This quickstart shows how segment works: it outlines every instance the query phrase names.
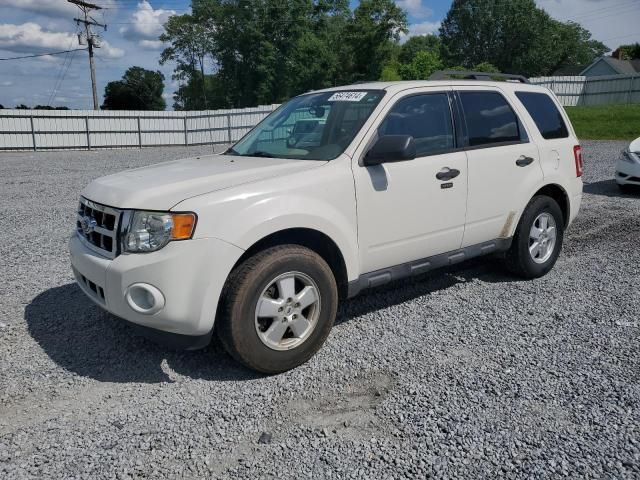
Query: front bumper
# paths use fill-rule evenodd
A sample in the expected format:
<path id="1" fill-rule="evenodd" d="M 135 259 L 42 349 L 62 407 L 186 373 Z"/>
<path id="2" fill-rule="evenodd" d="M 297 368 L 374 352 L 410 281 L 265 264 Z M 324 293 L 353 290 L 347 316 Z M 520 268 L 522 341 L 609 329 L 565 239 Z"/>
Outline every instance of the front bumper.
<path id="1" fill-rule="evenodd" d="M 109 312 L 139 326 L 177 335 L 202 337 L 210 334 L 213 328 L 218 301 L 227 277 L 233 266 L 243 253 L 242 249 L 221 240 L 212 238 L 172 242 L 157 252 L 142 254 L 122 254 L 111 260 L 91 251 L 75 234 L 70 238 L 69 247 L 72 268 L 79 286 L 89 298 Z M 132 285 L 150 285 L 162 294 L 162 309 L 145 313 L 140 308 L 134 309 L 126 296 Z"/>
<path id="2" fill-rule="evenodd" d="M 640 186 L 640 163 L 626 161 L 621 159 L 617 162 L 616 166 L 615 181 L 620 185 L 636 185 Z"/>

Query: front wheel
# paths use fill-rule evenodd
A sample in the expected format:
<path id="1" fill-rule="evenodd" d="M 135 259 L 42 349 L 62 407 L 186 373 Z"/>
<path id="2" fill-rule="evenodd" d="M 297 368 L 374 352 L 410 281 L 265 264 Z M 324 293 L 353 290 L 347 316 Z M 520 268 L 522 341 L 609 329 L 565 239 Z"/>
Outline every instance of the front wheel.
<path id="1" fill-rule="evenodd" d="M 293 245 L 284 245 L 270 248 L 258 253 L 246 260 L 233 271 L 228 281 L 223 295 L 217 329 L 218 335 L 226 349 L 235 359 L 252 369 L 269 374 L 279 373 L 299 366 L 315 354 L 325 341 L 334 323 L 338 304 L 338 293 L 335 278 L 329 266 L 318 254 L 304 247 Z"/>
<path id="2" fill-rule="evenodd" d="M 555 200 L 546 196 L 536 196 L 530 202 L 525 209 L 519 223 L 510 249 L 507 253 L 506 260 L 507 267 L 514 273 L 524 278 L 532 279 L 546 275 L 554 266 L 560 253 L 563 241 L 564 229 L 564 217 L 560 208 Z"/>

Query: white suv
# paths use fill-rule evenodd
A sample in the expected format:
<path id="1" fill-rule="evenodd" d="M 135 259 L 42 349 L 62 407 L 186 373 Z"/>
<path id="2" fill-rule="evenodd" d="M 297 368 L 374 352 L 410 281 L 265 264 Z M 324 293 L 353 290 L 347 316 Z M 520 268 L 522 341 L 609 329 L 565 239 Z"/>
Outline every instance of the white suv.
<path id="1" fill-rule="evenodd" d="M 98 305 L 174 346 L 193 349 L 207 345 L 215 331 L 230 354 L 245 365 L 262 372 L 275 373 L 296 367 L 310 358 L 322 345 L 333 326 L 339 299 L 352 297 L 364 290 L 482 255 L 500 253 L 512 271 L 527 279 L 543 276 L 554 266 L 560 251 L 564 232 L 579 211 L 582 192 L 582 163 L 580 146 L 563 108 L 549 90 L 524 83 L 453 80 L 361 84 L 316 91 L 293 98 L 266 118 L 223 155 L 209 155 L 129 170 L 93 181 L 81 194 L 76 231 L 70 241 L 71 262 L 79 286 Z"/>

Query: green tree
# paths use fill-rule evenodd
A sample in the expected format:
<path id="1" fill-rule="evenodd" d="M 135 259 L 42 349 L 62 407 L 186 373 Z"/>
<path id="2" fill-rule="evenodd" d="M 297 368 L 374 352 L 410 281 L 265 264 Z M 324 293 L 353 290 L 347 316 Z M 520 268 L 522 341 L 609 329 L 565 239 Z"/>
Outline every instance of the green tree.
<path id="1" fill-rule="evenodd" d="M 65 106 L 61 106 L 55 107 L 47 105 L 37 105 L 32 109 L 37 110 L 69 110 L 69 108 Z"/>
<path id="2" fill-rule="evenodd" d="M 158 38 L 169 45 L 161 54 L 159 63 L 163 65 L 170 60 L 177 64 L 172 79 L 190 84 L 188 91 L 190 95 L 197 95 L 187 101 L 197 109 L 205 109 L 219 106 L 219 99 L 215 100 L 207 96 L 207 88 L 204 83 L 207 58 L 212 55 L 214 47 L 214 29 L 210 18 L 197 18 L 189 14 L 170 16 L 164 27 L 166 31 Z"/>
<path id="3" fill-rule="evenodd" d="M 473 67 L 473 71 L 479 72 L 492 73 L 501 73 L 499 69 L 495 66 L 492 64 L 488 62 L 481 62 Z"/>
<path id="4" fill-rule="evenodd" d="M 551 73 L 561 67 L 566 66 L 582 66 L 587 65 L 610 50 L 609 48 L 601 42 L 591 38 L 591 33 L 576 22 L 570 22 L 564 23 L 552 20 L 558 35 L 557 58 L 555 64 L 552 65 L 547 73 Z"/>
<path id="5" fill-rule="evenodd" d="M 401 45 L 398 60 L 401 63 L 407 64 L 412 62 L 418 52 L 424 51 L 428 51 L 439 55 L 441 48 L 441 42 L 438 36 L 429 34 L 430 35 L 421 35 L 411 36 L 405 43 Z"/>
<path id="6" fill-rule="evenodd" d="M 208 108 L 221 108 L 227 106 L 223 99 L 224 95 L 224 90 L 218 75 L 213 74 L 205 76 L 203 93 L 203 82 L 199 72 L 197 72 L 186 80 L 182 82 L 174 93 L 173 98 L 174 101 L 173 106 L 174 110 L 199 110 L 204 108 L 204 98 L 207 99 Z"/>
<path id="7" fill-rule="evenodd" d="M 353 17 L 347 28 L 346 41 L 351 51 L 352 65 L 352 81 L 373 80 L 380 78 L 384 66 L 392 59 L 394 51 L 394 42 L 398 42 L 400 38 L 400 33 L 408 33 L 406 13 L 391 0 L 362 0 L 354 11 Z"/>
<path id="8" fill-rule="evenodd" d="M 398 61 L 394 60 L 384 65 L 381 75 L 380 80 L 383 81 L 396 81 L 403 80 L 398 70 L 403 67 Z"/>
<path id="9" fill-rule="evenodd" d="M 192 14 L 170 17 L 160 38 L 169 45 L 161 55 L 160 63 L 177 62 L 173 77 L 182 84 L 175 96 L 175 108 L 199 108 L 242 107 L 281 102 L 304 91 L 363 80 L 374 80 L 380 77 L 383 67 L 397 55 L 399 35 L 407 30 L 406 15 L 392 0 L 363 0 L 355 10 L 351 11 L 348 0 L 192 0 Z"/>
<path id="10" fill-rule="evenodd" d="M 129 68 L 123 76 L 122 80 L 109 82 L 105 88 L 104 102 L 101 108 L 105 110 L 164 110 L 166 107 L 166 103 L 162 96 L 164 88 L 164 75 L 158 71 L 154 72 L 140 67 L 135 66 Z"/>
<path id="11" fill-rule="evenodd" d="M 621 59 L 625 60 L 629 60 L 640 59 L 640 43 L 636 43 L 634 44 L 622 45 L 617 49 L 621 54 Z"/>
<path id="12" fill-rule="evenodd" d="M 20 104 L 16 106 L 15 109 L 22 109 L 27 110 L 25 109 L 30 109 L 29 107 L 24 104 Z"/>
<path id="13" fill-rule="evenodd" d="M 399 73 L 403 80 L 427 80 L 436 71 L 441 70 L 443 66 L 440 58 L 438 54 L 427 50 L 422 50 L 417 53 L 411 62 L 400 66 Z"/>
<path id="14" fill-rule="evenodd" d="M 483 62 L 490 62 L 503 72 L 524 74 L 530 76 L 552 73 L 559 65 L 583 60 L 587 57 L 595 58 L 605 45 L 591 40 L 589 32 L 574 23 L 562 23 L 552 19 L 545 11 L 537 7 L 534 0 L 455 0 L 441 26 L 440 34 L 444 59 L 448 64 L 457 64 L 469 68 Z"/>

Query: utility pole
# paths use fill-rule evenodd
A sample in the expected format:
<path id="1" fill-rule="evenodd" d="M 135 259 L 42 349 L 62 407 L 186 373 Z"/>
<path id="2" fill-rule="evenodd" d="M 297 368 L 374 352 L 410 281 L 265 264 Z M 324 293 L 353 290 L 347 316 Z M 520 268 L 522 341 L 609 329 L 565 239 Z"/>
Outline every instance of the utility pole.
<path id="1" fill-rule="evenodd" d="M 98 101 L 94 57 L 94 48 L 99 48 L 99 37 L 91 32 L 91 26 L 102 27 L 105 31 L 107 26 L 99 23 L 89 15 L 92 10 L 101 10 L 103 7 L 81 0 L 66 0 L 77 6 L 83 13 L 84 18 L 74 18 L 77 24 L 83 24 L 85 28 L 85 32 L 78 35 L 80 45 L 85 37 L 88 47 L 89 59 L 94 109 L 99 110 Z"/>

